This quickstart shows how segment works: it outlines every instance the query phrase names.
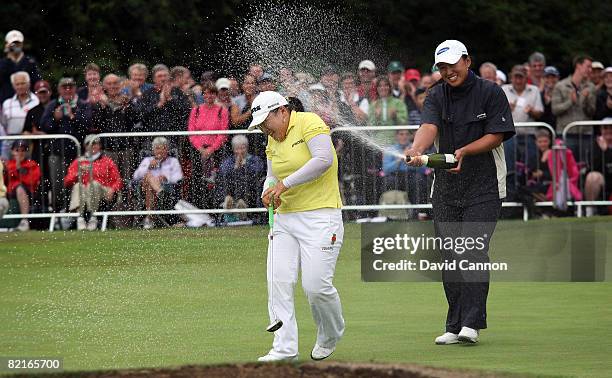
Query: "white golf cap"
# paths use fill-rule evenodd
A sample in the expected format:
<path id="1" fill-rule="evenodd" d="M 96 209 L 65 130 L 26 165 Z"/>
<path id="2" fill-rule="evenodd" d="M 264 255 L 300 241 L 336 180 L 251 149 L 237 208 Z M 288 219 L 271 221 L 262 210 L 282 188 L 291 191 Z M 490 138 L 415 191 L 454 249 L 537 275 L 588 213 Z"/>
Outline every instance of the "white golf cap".
<path id="1" fill-rule="evenodd" d="M 466 46 L 462 42 L 455 40 L 447 40 L 439 44 L 434 53 L 435 64 L 443 63 L 454 64 L 458 62 L 460 58 L 464 55 L 469 55 Z"/>
<path id="2" fill-rule="evenodd" d="M 359 63 L 358 67 L 359 71 L 361 69 L 367 69 L 371 71 L 375 71 L 376 69 L 376 67 L 374 63 L 370 60 L 364 60 Z"/>
<path id="3" fill-rule="evenodd" d="M 10 31 L 6 34 L 5 39 L 6 43 L 20 42 L 23 43 L 24 39 L 23 35 L 20 31 L 16 30 L 11 30 L 13 31 Z"/>
<path id="4" fill-rule="evenodd" d="M 280 107 L 288 104 L 287 99 L 277 92 L 273 91 L 265 91 L 258 94 L 251 106 L 251 111 L 253 119 L 248 127 L 248 131 L 252 131 L 267 118 L 269 112 Z"/>
<path id="5" fill-rule="evenodd" d="M 230 89 L 231 84 L 229 79 L 225 78 L 220 78 L 216 81 L 215 85 L 217 89 L 217 90 L 226 89 Z"/>
<path id="6" fill-rule="evenodd" d="M 497 70 L 496 73 L 496 78 L 501 80 L 504 84 L 505 83 L 507 82 L 507 78 L 506 74 L 502 71 L 501 70 Z"/>

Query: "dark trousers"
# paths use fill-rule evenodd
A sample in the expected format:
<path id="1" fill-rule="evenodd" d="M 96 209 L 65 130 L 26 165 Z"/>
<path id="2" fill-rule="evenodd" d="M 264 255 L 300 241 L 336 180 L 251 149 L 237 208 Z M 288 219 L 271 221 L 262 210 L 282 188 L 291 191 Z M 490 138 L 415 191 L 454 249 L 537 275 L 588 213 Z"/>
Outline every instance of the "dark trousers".
<path id="1" fill-rule="evenodd" d="M 442 261 L 455 261 L 458 265 L 460 261 L 465 260 L 469 263 L 489 263 L 488 252 L 489 244 L 501 209 L 501 200 L 492 200 L 468 206 L 457 206 L 433 202 L 433 214 L 436 236 L 444 238 L 449 237 L 456 239 L 470 237 L 475 238 L 482 237 L 481 249 L 468 251 L 459 249 L 457 243 L 454 250 L 441 250 Z M 442 280 L 448 304 L 446 324 L 446 332 L 459 333 L 463 326 L 475 329 L 487 329 L 486 314 L 486 304 L 489 288 L 489 271 L 463 271 L 458 269 L 443 271 Z"/>

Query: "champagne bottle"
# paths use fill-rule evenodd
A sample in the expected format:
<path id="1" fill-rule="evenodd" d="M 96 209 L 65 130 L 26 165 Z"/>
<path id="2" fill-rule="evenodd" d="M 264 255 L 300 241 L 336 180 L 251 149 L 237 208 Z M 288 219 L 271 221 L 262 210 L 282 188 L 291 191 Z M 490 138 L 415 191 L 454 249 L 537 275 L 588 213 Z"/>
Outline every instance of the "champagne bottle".
<path id="1" fill-rule="evenodd" d="M 421 155 L 420 158 L 423 164 L 423 165 L 434 169 L 447 169 L 456 168 L 458 164 L 458 160 L 456 160 L 453 154 L 449 154 L 433 153 L 435 154 Z M 409 156 L 406 157 L 406 162 L 410 162 L 412 158 Z"/>

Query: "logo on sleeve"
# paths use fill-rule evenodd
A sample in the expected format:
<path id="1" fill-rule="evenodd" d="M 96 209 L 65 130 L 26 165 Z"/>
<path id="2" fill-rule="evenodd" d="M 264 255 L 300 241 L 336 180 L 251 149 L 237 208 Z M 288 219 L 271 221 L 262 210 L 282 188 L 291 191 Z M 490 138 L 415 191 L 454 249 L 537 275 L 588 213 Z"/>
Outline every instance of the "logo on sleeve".
<path id="1" fill-rule="evenodd" d="M 485 113 L 481 113 L 483 114 L 480 114 L 476 116 L 478 118 L 476 119 L 482 120 L 487 118 L 487 114 Z"/>

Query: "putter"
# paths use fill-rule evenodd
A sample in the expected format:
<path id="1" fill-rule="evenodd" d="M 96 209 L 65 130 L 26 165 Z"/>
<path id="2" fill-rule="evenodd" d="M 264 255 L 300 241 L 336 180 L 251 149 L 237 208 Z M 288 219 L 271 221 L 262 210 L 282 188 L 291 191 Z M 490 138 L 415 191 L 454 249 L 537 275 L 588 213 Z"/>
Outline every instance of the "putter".
<path id="1" fill-rule="evenodd" d="M 272 194 L 270 203 L 268 207 L 269 225 L 270 256 L 270 262 L 271 284 L 272 286 L 270 294 L 272 313 L 275 319 L 267 326 L 266 331 L 272 333 L 276 331 L 282 327 L 283 323 L 277 316 L 274 310 L 274 289 L 272 284 L 274 279 L 274 275 L 273 254 L 273 235 L 274 213 L 274 198 Z M 269 188 L 275 186 L 270 182 Z"/>

